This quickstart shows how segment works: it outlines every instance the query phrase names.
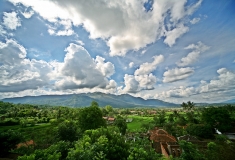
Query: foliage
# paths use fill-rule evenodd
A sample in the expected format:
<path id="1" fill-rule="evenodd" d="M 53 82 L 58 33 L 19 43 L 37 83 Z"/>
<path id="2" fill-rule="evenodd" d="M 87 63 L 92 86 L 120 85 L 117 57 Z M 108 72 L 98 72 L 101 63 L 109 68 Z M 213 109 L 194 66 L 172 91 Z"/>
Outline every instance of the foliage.
<path id="1" fill-rule="evenodd" d="M 9 130 L 5 132 L 1 132 L 0 135 L 0 156 L 3 156 L 7 154 L 10 150 L 15 148 L 17 144 L 21 142 L 23 139 L 22 135 L 19 132 L 11 130 Z"/>
<path id="2" fill-rule="evenodd" d="M 180 157 L 181 158 L 184 160 L 205 160 L 205 158 L 203 154 L 197 149 L 197 147 L 190 142 L 188 142 L 183 140 L 179 142 L 180 146 L 181 150 L 182 148 L 182 153 Z"/>
<path id="3" fill-rule="evenodd" d="M 202 138 L 212 138 L 214 137 L 213 133 L 213 129 L 212 127 L 208 125 L 198 124 L 190 124 L 186 129 L 187 133 L 191 135 L 192 135 Z"/>
<path id="4" fill-rule="evenodd" d="M 60 141 L 52 145 L 46 149 L 38 149 L 34 151 L 35 152 L 29 155 L 26 155 L 18 157 L 18 160 L 39 160 L 37 159 L 44 160 L 62 160 L 66 158 L 68 153 L 68 150 L 71 146 L 70 142 Z"/>
<path id="5" fill-rule="evenodd" d="M 136 139 L 133 143 L 133 140 L 130 144 L 131 148 L 129 149 L 129 153 L 130 153 L 127 159 L 128 160 L 157 160 L 162 158 L 162 155 L 155 152 L 155 150 L 149 145 L 149 141 L 146 139 Z"/>
<path id="6" fill-rule="evenodd" d="M 220 159 L 226 160 L 230 160 L 234 159 L 235 155 L 234 149 L 235 147 L 234 143 L 230 143 L 232 144 L 225 142 L 218 141 L 216 142 L 212 142 L 208 143 L 207 147 L 208 149 L 205 154 L 206 158 L 209 160 L 222 160 Z"/>
<path id="7" fill-rule="evenodd" d="M 195 104 L 193 102 L 189 101 L 187 103 L 183 102 L 181 105 L 181 108 L 182 106 L 184 110 L 190 111 L 194 109 L 195 108 Z"/>
<path id="8" fill-rule="evenodd" d="M 126 134 L 127 126 L 126 120 L 122 117 L 121 116 L 117 116 L 115 120 L 114 125 L 116 125 L 118 128 L 121 134 L 124 135 Z"/>
<path id="9" fill-rule="evenodd" d="M 68 122 L 63 122 L 60 124 L 59 124 L 57 132 L 57 136 L 59 139 L 59 140 L 72 142 L 76 140 L 78 140 L 79 133 L 77 125 L 74 121 L 66 121 Z"/>
<path id="10" fill-rule="evenodd" d="M 202 112 L 202 118 L 205 123 L 213 127 L 218 129 L 220 132 L 224 132 L 229 131 L 229 130 L 231 127 L 231 123 L 232 121 L 229 113 L 228 110 L 225 109 L 221 107 L 215 108 L 213 107 L 209 107 L 211 108 L 205 108 Z"/>
<path id="11" fill-rule="evenodd" d="M 158 113 L 156 116 L 155 115 L 153 119 L 156 125 L 162 126 L 164 124 L 166 120 L 166 114 L 164 110 L 163 110 L 159 112 Z"/>
<path id="12" fill-rule="evenodd" d="M 106 126 L 106 122 L 105 121 L 102 117 L 102 112 L 98 106 L 97 102 L 92 102 L 92 105 L 89 107 L 84 108 L 79 112 L 78 123 L 78 124 L 82 131 L 88 130 L 91 129 L 96 129 L 103 126 Z"/>
<path id="13" fill-rule="evenodd" d="M 93 159 L 91 160 L 100 159 L 108 159 L 112 160 L 116 159 L 120 160 L 125 159 L 127 158 L 129 154 L 128 155 L 129 144 L 125 143 L 124 139 L 119 133 L 114 131 L 112 132 L 105 128 L 99 128 L 95 130 L 89 130 L 85 131 L 85 132 L 82 139 L 81 139 L 75 143 L 75 148 L 70 150 L 67 158 L 68 160 L 72 160 L 77 159 L 75 160 Z"/>

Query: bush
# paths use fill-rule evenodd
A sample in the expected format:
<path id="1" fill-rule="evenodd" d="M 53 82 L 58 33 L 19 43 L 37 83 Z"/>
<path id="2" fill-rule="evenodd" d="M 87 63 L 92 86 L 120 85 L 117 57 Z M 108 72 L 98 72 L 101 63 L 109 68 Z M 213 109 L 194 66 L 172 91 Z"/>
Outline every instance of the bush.
<path id="1" fill-rule="evenodd" d="M 186 129 L 187 133 L 191 135 L 192 135 L 202 138 L 212 138 L 214 137 L 213 132 L 214 134 L 213 130 L 214 129 L 210 127 L 212 126 L 200 124 L 190 124 Z"/>
<path id="2" fill-rule="evenodd" d="M 7 120 L 2 121 L 4 122 L 0 122 L 0 126 L 6 126 L 19 125 L 19 120 L 13 119 L 9 119 Z"/>

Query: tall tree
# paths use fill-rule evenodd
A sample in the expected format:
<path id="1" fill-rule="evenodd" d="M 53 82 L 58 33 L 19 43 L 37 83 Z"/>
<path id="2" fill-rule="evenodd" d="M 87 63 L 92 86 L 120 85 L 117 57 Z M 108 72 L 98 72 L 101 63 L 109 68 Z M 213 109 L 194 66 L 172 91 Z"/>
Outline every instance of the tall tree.
<path id="1" fill-rule="evenodd" d="M 122 135 L 125 135 L 127 127 L 127 125 L 126 121 L 123 117 L 119 116 L 118 115 L 114 123 L 114 125 L 116 125 L 117 126 L 119 130 Z"/>
<path id="2" fill-rule="evenodd" d="M 79 113 L 78 120 L 78 124 L 82 131 L 88 130 L 91 129 L 96 129 L 103 126 L 106 126 L 106 123 L 104 119 L 103 118 L 101 109 L 98 107 L 98 103 L 93 101 L 90 107 L 83 108 Z"/>
<path id="3" fill-rule="evenodd" d="M 217 128 L 220 132 L 224 132 L 229 131 L 230 127 L 231 129 L 231 124 L 232 120 L 228 111 L 228 110 L 225 109 L 221 107 L 215 108 L 216 107 L 211 107 L 209 108 L 205 108 L 202 113 L 202 120 L 206 123 L 210 125 L 215 128 Z"/>

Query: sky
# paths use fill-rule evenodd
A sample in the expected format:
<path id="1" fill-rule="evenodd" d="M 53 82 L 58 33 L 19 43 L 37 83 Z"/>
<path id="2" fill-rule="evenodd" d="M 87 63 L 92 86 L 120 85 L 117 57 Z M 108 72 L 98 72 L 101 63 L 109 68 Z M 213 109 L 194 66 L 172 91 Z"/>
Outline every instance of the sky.
<path id="1" fill-rule="evenodd" d="M 65 0 L 0 0 L 0 99 L 14 97 L 45 95 L 53 95 L 100 92 L 112 94 L 128 94 L 146 99 L 159 99 L 167 102 L 180 103 L 188 101 L 199 103 L 212 103 L 235 99 L 235 0 L 114 0 Z"/>

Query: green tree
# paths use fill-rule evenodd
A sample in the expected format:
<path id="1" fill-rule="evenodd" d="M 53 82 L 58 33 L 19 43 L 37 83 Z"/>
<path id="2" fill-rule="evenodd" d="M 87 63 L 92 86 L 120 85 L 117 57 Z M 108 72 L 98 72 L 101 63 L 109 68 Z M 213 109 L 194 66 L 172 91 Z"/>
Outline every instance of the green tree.
<path id="1" fill-rule="evenodd" d="M 124 135 L 126 134 L 127 125 L 126 121 L 123 117 L 119 116 L 117 116 L 116 120 L 115 118 L 114 126 L 115 124 L 118 128 L 121 134 Z"/>
<path id="2" fill-rule="evenodd" d="M 183 102 L 181 105 L 181 108 L 182 106 L 184 110 L 190 111 L 194 109 L 195 108 L 195 104 L 193 102 L 189 101 L 187 103 Z"/>
<path id="3" fill-rule="evenodd" d="M 91 129 L 96 129 L 103 126 L 106 126 L 106 123 L 104 119 L 103 120 L 102 112 L 98 106 L 98 103 L 93 101 L 90 107 L 83 108 L 79 113 L 78 122 L 78 124 L 82 131 L 88 130 Z"/>
<path id="4" fill-rule="evenodd" d="M 110 131 L 107 129 L 102 127 L 95 130 L 89 130 L 85 131 L 85 132 L 82 139 L 81 139 L 75 143 L 75 148 L 69 151 L 67 159 L 70 160 L 83 160 L 87 159 L 96 160 L 100 159 L 105 160 L 123 160 L 127 158 L 129 154 L 128 152 L 129 146 L 127 143 L 125 143 L 124 139 L 118 132 L 114 131 Z"/>
<path id="5" fill-rule="evenodd" d="M 158 113 L 156 116 L 155 115 L 153 119 L 156 125 L 164 126 L 162 125 L 165 123 L 166 119 L 166 114 L 164 110 L 163 110 L 159 112 Z"/>
<path id="6" fill-rule="evenodd" d="M 180 148 L 182 149 L 182 153 L 180 157 L 181 158 L 184 160 L 205 160 L 205 158 L 203 154 L 197 149 L 197 147 L 190 142 L 188 142 L 183 140 L 179 142 Z"/>
<path id="7" fill-rule="evenodd" d="M 188 134 L 196 136 L 202 138 L 212 138 L 214 137 L 213 132 L 213 128 L 211 126 L 204 124 L 206 125 L 202 124 L 190 124 L 186 129 L 186 130 Z"/>
<path id="8" fill-rule="evenodd" d="M 22 141 L 23 139 L 23 137 L 19 132 L 11 130 L 7 130 L 9 131 L 1 132 L 0 135 L 0 156 L 4 156 L 12 149 L 16 148 L 16 145 Z"/>
<path id="9" fill-rule="evenodd" d="M 77 124 L 72 121 L 68 122 L 68 121 L 66 122 L 61 122 L 63 123 L 59 124 L 57 134 L 58 132 L 57 138 L 58 136 L 59 140 L 72 142 L 76 140 L 78 140 L 79 132 L 77 125 Z"/>
<path id="10" fill-rule="evenodd" d="M 67 156 L 69 149 L 70 148 L 72 147 L 70 143 L 68 142 L 60 141 L 52 145 L 46 149 L 38 149 L 34 151 L 35 152 L 29 155 L 26 155 L 18 157 L 18 160 L 50 160 L 64 160 Z"/>
<path id="11" fill-rule="evenodd" d="M 214 128 L 217 128 L 220 132 L 224 132 L 229 131 L 230 127 L 231 129 L 231 124 L 232 120 L 228 111 L 228 110 L 225 109 L 221 107 L 216 108 L 212 107 L 208 108 L 205 108 L 202 112 L 202 120 L 207 124 L 208 124 Z"/>

